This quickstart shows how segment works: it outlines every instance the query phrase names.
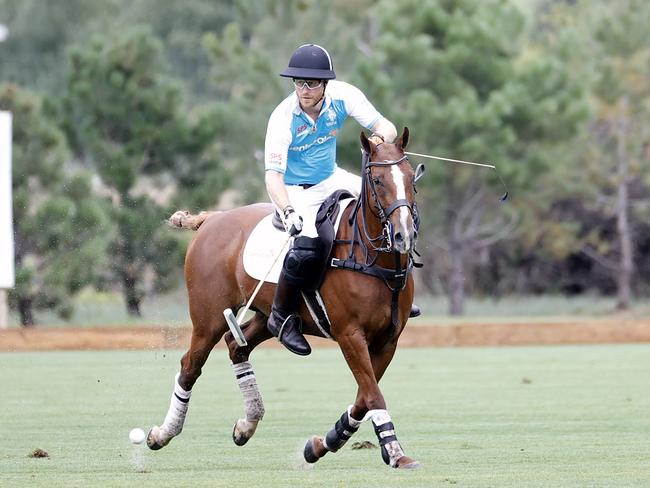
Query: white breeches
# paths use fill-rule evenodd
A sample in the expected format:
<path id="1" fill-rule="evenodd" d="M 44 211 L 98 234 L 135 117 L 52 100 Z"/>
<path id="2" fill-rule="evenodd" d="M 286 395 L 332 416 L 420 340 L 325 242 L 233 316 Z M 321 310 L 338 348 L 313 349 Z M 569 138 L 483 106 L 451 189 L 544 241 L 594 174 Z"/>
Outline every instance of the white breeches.
<path id="1" fill-rule="evenodd" d="M 337 168 L 335 172 L 329 177 L 315 186 L 305 189 L 299 186 L 286 185 L 290 202 L 294 209 L 303 219 L 303 229 L 300 235 L 311 237 L 318 237 L 315 225 L 316 215 L 318 210 L 325 199 L 336 190 L 345 189 L 358 198 L 361 188 L 361 178 L 341 168 Z"/>

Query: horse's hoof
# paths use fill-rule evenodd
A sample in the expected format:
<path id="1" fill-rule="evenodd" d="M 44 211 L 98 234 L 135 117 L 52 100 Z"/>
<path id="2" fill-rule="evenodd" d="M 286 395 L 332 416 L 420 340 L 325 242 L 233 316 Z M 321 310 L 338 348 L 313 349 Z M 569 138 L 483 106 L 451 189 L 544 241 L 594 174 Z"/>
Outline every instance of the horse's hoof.
<path id="1" fill-rule="evenodd" d="M 233 429 L 232 438 L 234 443 L 238 446 L 242 446 L 246 444 L 250 438 L 250 436 L 246 436 L 242 431 L 237 429 L 239 420 L 234 425 Z"/>
<path id="2" fill-rule="evenodd" d="M 164 447 L 169 443 L 169 440 L 166 442 L 159 441 L 158 439 L 160 432 L 160 428 L 157 426 L 155 426 L 150 429 L 146 439 L 147 445 L 151 450 L 159 450 Z"/>
<path id="3" fill-rule="evenodd" d="M 323 437 L 315 436 L 309 439 L 305 445 L 303 453 L 305 461 L 312 464 L 316 462 L 325 455 L 327 451 L 323 444 Z"/>
<path id="4" fill-rule="evenodd" d="M 411 469 L 416 470 L 421 468 L 421 464 L 417 461 L 410 458 L 406 456 L 401 457 L 396 464 L 395 468 L 400 469 Z"/>

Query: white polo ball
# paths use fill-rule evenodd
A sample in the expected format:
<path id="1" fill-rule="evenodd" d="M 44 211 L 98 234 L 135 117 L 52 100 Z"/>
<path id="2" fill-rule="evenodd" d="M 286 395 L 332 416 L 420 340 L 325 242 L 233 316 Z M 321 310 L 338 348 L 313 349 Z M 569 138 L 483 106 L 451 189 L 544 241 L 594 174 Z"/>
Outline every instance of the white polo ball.
<path id="1" fill-rule="evenodd" d="M 139 428 L 133 428 L 129 433 L 129 440 L 134 444 L 140 444 L 145 440 L 146 436 L 146 435 L 143 429 Z"/>

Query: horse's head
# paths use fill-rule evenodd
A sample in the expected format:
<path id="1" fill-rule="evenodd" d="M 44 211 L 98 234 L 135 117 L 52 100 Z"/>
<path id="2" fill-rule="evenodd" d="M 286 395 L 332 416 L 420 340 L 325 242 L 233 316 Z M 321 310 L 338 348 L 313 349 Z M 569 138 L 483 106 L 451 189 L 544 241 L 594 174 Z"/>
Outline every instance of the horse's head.
<path id="1" fill-rule="evenodd" d="M 401 136 L 393 143 L 383 143 L 376 145 L 367 138 L 365 134 L 361 133 L 361 144 L 364 151 L 362 195 L 370 212 L 379 221 L 386 243 L 384 250 L 406 254 L 414 249 L 417 237 L 417 208 L 415 202 L 415 173 L 404 151 L 407 145 L 409 137 L 409 129 L 405 127 Z"/>

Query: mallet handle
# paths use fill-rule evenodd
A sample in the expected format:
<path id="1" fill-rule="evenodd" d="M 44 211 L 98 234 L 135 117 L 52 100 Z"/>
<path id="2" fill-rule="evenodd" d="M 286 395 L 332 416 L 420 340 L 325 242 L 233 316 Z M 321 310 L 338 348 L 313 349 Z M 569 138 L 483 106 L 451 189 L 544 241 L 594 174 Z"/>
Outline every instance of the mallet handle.
<path id="1" fill-rule="evenodd" d="M 433 159 L 452 162 L 489 168 L 496 169 L 494 165 L 490 164 L 480 163 L 455 159 L 441 157 L 410 152 L 404 151 L 405 154 Z"/>
<path id="2" fill-rule="evenodd" d="M 237 323 L 240 324 L 242 320 L 262 286 L 270 274 L 280 256 L 282 255 L 284 250 L 292 236 L 287 233 L 287 237 L 278 253 L 277 254 L 274 259 L 273 262 L 266 273 L 263 279 L 259 281 L 256 287 L 244 308 L 238 313 L 237 319 Z"/>

